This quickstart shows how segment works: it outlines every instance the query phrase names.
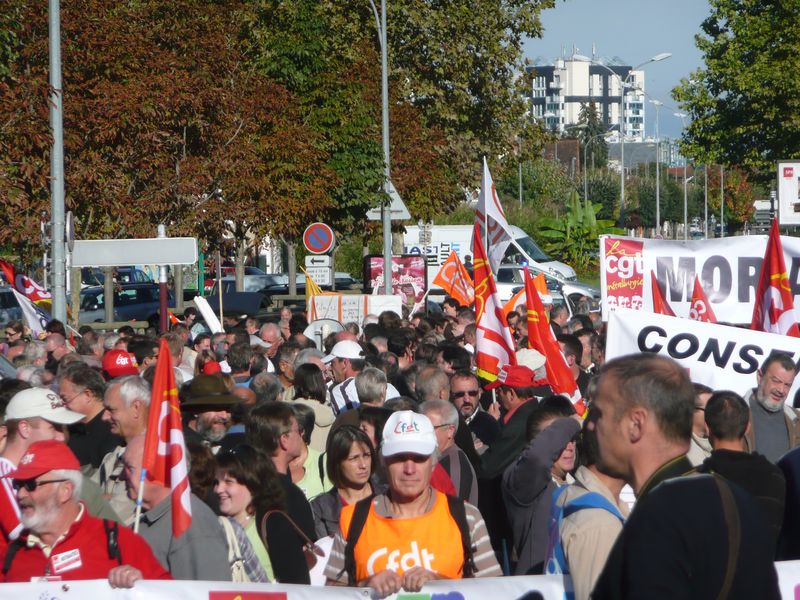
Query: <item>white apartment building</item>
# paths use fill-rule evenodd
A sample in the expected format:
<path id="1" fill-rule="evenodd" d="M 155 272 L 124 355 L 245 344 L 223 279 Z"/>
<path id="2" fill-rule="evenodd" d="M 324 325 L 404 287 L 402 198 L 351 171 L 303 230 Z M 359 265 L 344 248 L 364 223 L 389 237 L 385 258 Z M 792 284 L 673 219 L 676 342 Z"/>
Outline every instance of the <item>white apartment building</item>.
<path id="1" fill-rule="evenodd" d="M 572 126 L 578 124 L 582 106 L 593 101 L 604 124 L 612 131 L 620 132 L 620 116 L 624 114 L 622 130 L 626 141 L 643 141 L 645 132 L 645 84 L 644 71 L 610 61 L 606 64 L 598 64 L 572 58 L 560 58 L 552 65 L 537 65 L 527 68 L 534 75 L 530 95 L 532 117 L 543 120 L 549 130 L 563 134 Z"/>

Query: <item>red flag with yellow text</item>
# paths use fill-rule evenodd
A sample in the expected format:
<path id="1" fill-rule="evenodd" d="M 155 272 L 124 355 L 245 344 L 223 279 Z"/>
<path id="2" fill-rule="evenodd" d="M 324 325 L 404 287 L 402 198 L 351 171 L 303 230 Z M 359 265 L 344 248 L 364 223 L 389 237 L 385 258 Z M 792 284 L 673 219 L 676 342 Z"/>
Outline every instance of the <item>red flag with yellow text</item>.
<path id="1" fill-rule="evenodd" d="M 188 473 L 188 459 L 185 445 L 177 390 L 171 358 L 166 339 L 162 338 L 153 383 L 142 465 L 147 471 L 147 478 L 172 489 L 172 533 L 175 538 L 180 537 L 189 527 L 192 521 L 190 500 L 191 494 Z"/>
<path id="2" fill-rule="evenodd" d="M 472 279 L 455 251 L 451 251 L 450 255 L 444 262 L 434 278 L 433 283 L 440 286 L 447 294 L 457 301 L 463 306 L 471 306 L 474 301 L 474 289 Z"/>
<path id="3" fill-rule="evenodd" d="M 777 220 L 773 219 L 758 283 L 751 326 L 752 330 L 782 334 L 794 337 L 800 337 L 800 332 L 793 303 L 793 295 L 787 273 Z"/>
<path id="4" fill-rule="evenodd" d="M 565 395 L 569 397 L 579 415 L 583 415 L 586 409 L 576 382 L 550 326 L 546 314 L 542 300 L 527 267 L 524 269 L 525 287 L 527 297 L 528 343 L 529 347 L 536 350 L 546 357 L 545 368 L 549 385 L 555 393 Z"/>
<path id="5" fill-rule="evenodd" d="M 495 381 L 502 367 L 507 364 L 516 365 L 515 345 L 507 325 L 506 319 L 498 299 L 496 287 L 490 266 L 481 239 L 480 228 L 477 223 L 474 228 L 473 240 L 476 328 L 476 374 L 489 381 Z"/>

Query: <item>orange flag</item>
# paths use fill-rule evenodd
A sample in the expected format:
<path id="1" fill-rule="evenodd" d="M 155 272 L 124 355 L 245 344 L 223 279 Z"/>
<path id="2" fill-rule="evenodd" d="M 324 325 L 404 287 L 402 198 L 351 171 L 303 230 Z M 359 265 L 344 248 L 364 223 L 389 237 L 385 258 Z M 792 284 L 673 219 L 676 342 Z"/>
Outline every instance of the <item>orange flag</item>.
<path id="1" fill-rule="evenodd" d="M 582 416 L 585 411 L 586 407 L 571 371 L 568 366 L 548 322 L 542 300 L 528 269 L 524 268 L 525 288 L 527 295 L 528 345 L 544 355 L 546 359 L 545 366 L 548 381 L 552 390 L 556 393 L 568 396 L 573 403 L 577 413 Z"/>
<path id="2" fill-rule="evenodd" d="M 188 474 L 187 455 L 184 439 L 178 396 L 169 348 L 166 339 L 162 338 L 154 377 L 142 465 L 150 479 L 172 489 L 172 536 L 178 538 L 190 527 L 192 518 L 190 501 L 191 493 Z"/>
<path id="3" fill-rule="evenodd" d="M 474 230 L 473 240 L 476 328 L 476 374 L 489 381 L 496 380 L 501 368 L 506 364 L 516 365 L 515 345 L 508 328 L 506 319 L 498 300 L 496 286 L 481 239 L 480 228 L 476 223 Z"/>
<path id="4" fill-rule="evenodd" d="M 653 312 L 664 315 L 671 316 L 676 316 L 674 312 L 669 305 L 663 295 L 655 274 L 651 269 L 651 286 L 653 302 Z"/>
<path id="5" fill-rule="evenodd" d="M 782 334 L 794 337 L 800 337 L 800 331 L 798 325 L 793 303 L 793 296 L 788 279 L 777 220 L 773 220 L 762 266 L 757 289 L 754 309 L 751 326 L 752 330 Z"/>
<path id="6" fill-rule="evenodd" d="M 455 251 L 451 251 L 450 255 L 444 262 L 434 278 L 433 283 L 440 286 L 449 295 L 457 301 L 463 306 L 471 306 L 474 301 L 474 291 L 472 279 Z"/>
<path id="7" fill-rule="evenodd" d="M 506 315 L 510 312 L 516 309 L 519 304 L 522 304 L 525 297 L 525 289 L 524 287 L 511 297 L 511 298 L 503 307 L 503 314 Z"/>
<path id="8" fill-rule="evenodd" d="M 689 318 L 698 321 L 713 323 L 717 323 L 717 320 L 707 297 L 697 275 L 696 274 L 695 278 L 689 314 Z"/>

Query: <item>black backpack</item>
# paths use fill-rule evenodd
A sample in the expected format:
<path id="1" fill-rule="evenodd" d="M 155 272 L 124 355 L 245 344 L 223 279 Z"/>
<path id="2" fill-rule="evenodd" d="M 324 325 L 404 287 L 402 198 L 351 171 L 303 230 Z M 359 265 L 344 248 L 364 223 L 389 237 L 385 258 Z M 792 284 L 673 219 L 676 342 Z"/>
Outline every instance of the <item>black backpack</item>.
<path id="1" fill-rule="evenodd" d="M 341 573 L 347 572 L 349 585 L 356 585 L 356 568 L 354 552 L 355 546 L 366 522 L 374 495 L 361 500 L 356 503 L 347 536 L 345 551 L 344 567 Z M 476 570 L 474 559 L 474 552 L 475 548 L 471 546 L 469 529 L 467 521 L 464 501 L 456 497 L 446 495 L 449 511 L 456 523 L 460 533 L 464 560 L 462 570 L 462 578 L 472 578 Z"/>

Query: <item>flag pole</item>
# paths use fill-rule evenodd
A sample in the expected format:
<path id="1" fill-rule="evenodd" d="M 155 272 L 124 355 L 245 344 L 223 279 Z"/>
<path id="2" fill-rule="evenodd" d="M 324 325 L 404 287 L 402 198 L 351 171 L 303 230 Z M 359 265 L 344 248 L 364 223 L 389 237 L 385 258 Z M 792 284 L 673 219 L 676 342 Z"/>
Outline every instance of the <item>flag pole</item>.
<path id="1" fill-rule="evenodd" d="M 141 471 L 140 480 L 136 502 L 134 526 L 133 529 L 135 533 L 138 533 L 142 510 L 143 492 L 147 470 L 142 466 Z"/>

